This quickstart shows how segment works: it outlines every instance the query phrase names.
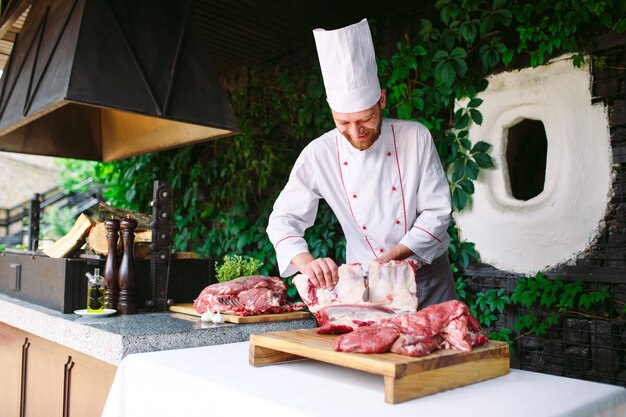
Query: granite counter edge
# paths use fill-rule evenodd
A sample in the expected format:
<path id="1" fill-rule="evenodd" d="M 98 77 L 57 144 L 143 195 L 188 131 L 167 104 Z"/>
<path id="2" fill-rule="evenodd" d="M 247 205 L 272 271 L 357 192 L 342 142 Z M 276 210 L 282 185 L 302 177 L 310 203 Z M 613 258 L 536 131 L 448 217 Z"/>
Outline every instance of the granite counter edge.
<path id="1" fill-rule="evenodd" d="M 189 326 L 178 331 L 123 334 L 123 331 L 114 332 L 93 327 L 94 322 L 86 321 L 82 322 L 71 315 L 65 314 L 0 294 L 0 321 L 14 327 L 103 361 L 117 366 L 126 355 L 137 353 L 198 347 L 247 341 L 250 334 L 316 327 L 315 319 L 307 319 L 266 323 L 209 325 L 202 329 L 194 329 L 194 320 L 188 320 Z M 162 313 L 150 318 L 157 328 L 159 322 L 175 320 L 169 313 Z M 133 317 L 127 316 L 132 321 Z"/>

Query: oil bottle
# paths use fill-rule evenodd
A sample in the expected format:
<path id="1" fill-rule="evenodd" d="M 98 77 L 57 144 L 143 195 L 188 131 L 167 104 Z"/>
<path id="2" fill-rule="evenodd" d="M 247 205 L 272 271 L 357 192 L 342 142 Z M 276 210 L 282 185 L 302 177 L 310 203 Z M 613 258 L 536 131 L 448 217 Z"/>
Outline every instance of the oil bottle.
<path id="1" fill-rule="evenodd" d="M 87 299 L 87 312 L 91 313 L 104 312 L 104 297 L 105 293 L 104 282 L 104 278 L 100 274 L 100 268 L 95 268 L 93 275 L 87 273 L 88 280 Z"/>

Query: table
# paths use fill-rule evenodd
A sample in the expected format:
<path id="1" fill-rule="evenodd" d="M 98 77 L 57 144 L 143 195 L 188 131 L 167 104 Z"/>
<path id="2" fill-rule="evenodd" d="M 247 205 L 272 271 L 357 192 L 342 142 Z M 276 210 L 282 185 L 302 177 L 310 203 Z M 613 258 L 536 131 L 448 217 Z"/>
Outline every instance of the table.
<path id="1" fill-rule="evenodd" d="M 119 367 L 105 406 L 103 417 L 252 415 L 256 417 L 265 416 L 413 416 L 423 416 L 538 417 L 549 416 L 586 417 L 590 416 L 607 417 L 626 416 L 626 389 L 616 386 L 512 369 L 510 374 L 483 382 L 394 405 L 384 403 L 383 381 L 382 377 L 315 361 L 307 360 L 255 368 L 248 364 L 248 341 L 230 344 L 127 355 Z"/>

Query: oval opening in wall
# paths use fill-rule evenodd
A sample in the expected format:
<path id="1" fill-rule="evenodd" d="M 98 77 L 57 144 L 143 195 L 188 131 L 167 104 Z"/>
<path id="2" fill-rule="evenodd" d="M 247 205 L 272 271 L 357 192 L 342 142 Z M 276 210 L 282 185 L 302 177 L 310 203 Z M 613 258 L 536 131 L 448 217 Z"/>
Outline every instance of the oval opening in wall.
<path id="1" fill-rule="evenodd" d="M 539 195 L 544 190 L 547 153 L 547 140 L 545 128 L 543 122 L 539 120 L 523 119 L 522 121 L 509 128 L 506 149 L 506 158 L 511 196 L 516 199 L 526 201 Z"/>
<path id="2" fill-rule="evenodd" d="M 612 195 L 611 148 L 608 112 L 603 103 L 592 103 L 589 62 L 580 68 L 574 67 L 569 55 L 545 65 L 495 74 L 489 77 L 489 87 L 478 96 L 483 101 L 479 108 L 483 116 L 483 123 L 470 126 L 469 137 L 474 141 L 485 141 L 493 146 L 490 151 L 495 167 L 479 171 L 471 201 L 464 210 L 453 212 L 461 241 L 473 242 L 482 262 L 501 270 L 530 275 L 562 265 L 574 264 L 581 254 L 585 254 L 606 226 L 604 219 Z"/>

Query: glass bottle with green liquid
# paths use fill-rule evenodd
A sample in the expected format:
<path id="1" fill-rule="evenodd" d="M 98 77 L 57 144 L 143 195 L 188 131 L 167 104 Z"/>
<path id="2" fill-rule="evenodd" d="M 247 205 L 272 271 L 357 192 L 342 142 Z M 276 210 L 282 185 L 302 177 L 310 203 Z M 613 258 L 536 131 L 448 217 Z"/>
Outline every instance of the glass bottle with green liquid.
<path id="1" fill-rule="evenodd" d="M 104 296 L 105 292 L 104 285 L 104 278 L 100 274 L 100 269 L 95 267 L 94 274 L 86 273 L 88 279 L 87 300 L 87 313 L 96 313 L 104 311 Z"/>

